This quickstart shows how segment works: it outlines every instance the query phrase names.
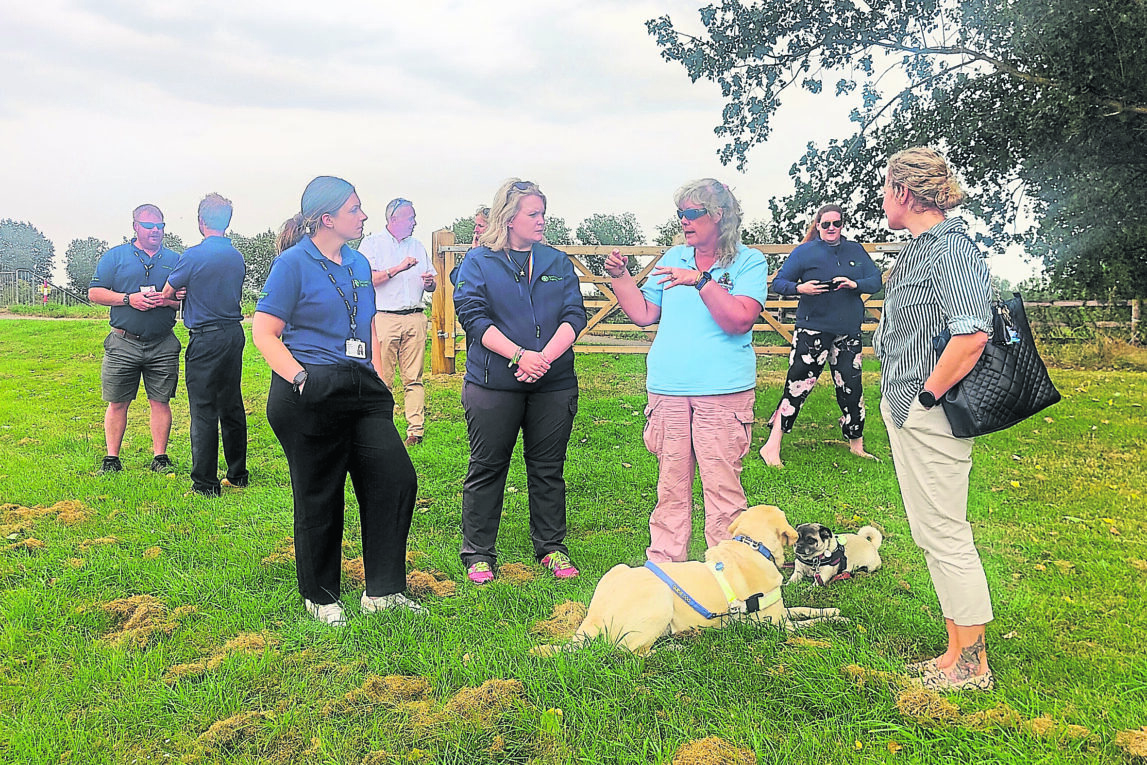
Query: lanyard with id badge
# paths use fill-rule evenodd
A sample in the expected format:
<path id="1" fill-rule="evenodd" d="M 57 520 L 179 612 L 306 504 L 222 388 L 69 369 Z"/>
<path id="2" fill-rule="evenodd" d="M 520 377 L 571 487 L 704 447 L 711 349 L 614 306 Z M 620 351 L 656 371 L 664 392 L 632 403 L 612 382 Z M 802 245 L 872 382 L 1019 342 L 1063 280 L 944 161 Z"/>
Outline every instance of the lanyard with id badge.
<path id="1" fill-rule="evenodd" d="M 135 249 L 135 254 L 145 271 L 144 282 L 151 282 L 150 274 L 155 265 L 155 258 L 159 255 L 146 259 L 141 255 L 139 250 Z M 140 286 L 139 292 L 143 294 L 148 294 L 156 292 L 156 286 L 150 283 L 146 283 Z"/>
<path id="2" fill-rule="evenodd" d="M 365 342 L 357 338 L 357 305 L 358 301 L 357 292 L 354 288 L 353 272 L 351 272 L 353 307 L 352 305 L 328 268 L 324 257 L 319 263 L 342 299 L 347 310 L 351 337 L 345 341 L 345 355 L 349 358 L 363 360 L 367 359 L 367 346 Z"/>

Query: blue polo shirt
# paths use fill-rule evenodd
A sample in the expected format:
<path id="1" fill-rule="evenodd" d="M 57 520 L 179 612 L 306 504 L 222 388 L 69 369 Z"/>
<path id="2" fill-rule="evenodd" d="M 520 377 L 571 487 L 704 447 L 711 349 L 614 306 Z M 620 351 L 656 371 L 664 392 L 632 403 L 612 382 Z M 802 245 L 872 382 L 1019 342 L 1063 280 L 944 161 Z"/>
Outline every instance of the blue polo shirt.
<path id="1" fill-rule="evenodd" d="M 130 242 L 111 248 L 101 256 L 88 288 L 103 287 L 117 292 L 130 293 L 140 292 L 142 286 L 153 286 L 161 292 L 180 256 L 176 252 L 162 247 L 153 257 L 139 249 L 134 239 Z M 175 308 L 163 306 L 146 311 L 141 311 L 126 305 L 111 306 L 110 323 L 112 327 L 148 339 L 162 337 L 171 332 L 175 322 Z"/>
<path id="2" fill-rule="evenodd" d="M 369 263 L 358 251 L 344 245 L 341 250 L 342 265 L 336 265 L 322 255 L 309 237 L 304 237 L 299 243 L 283 252 L 275 259 L 255 309 L 287 322 L 282 337 L 284 344 L 301 364 L 341 364 L 358 363 L 370 368 L 372 322 L 375 310 L 375 296 Z M 357 359 L 346 356 L 346 341 L 353 337 L 366 343 L 366 359 Z M 347 303 L 355 310 L 356 331 L 352 334 Z M 336 285 L 342 290 L 346 300 L 340 295 Z"/>
<path id="3" fill-rule="evenodd" d="M 184 304 L 183 320 L 187 329 L 198 329 L 208 325 L 242 321 L 240 302 L 245 269 L 243 257 L 232 245 L 229 237 L 209 236 L 201 243 L 186 250 L 166 281 L 177 290 L 186 286 L 188 290 Z"/>
<path id="4" fill-rule="evenodd" d="M 658 330 L 647 359 L 647 390 L 655 394 L 691 396 L 736 393 L 754 388 L 756 384 L 756 355 L 752 346 L 752 332 L 730 335 L 718 325 L 696 289 L 691 286 L 678 286 L 666 291 L 654 276 L 642 288 L 645 299 L 661 308 Z M 737 256 L 727 267 L 711 267 L 712 282 L 734 295 L 750 297 L 763 307 L 767 297 L 768 267 L 765 257 L 757 250 L 738 245 Z M 696 269 L 694 248 L 681 244 L 667 251 L 659 261 L 658 266 Z"/>

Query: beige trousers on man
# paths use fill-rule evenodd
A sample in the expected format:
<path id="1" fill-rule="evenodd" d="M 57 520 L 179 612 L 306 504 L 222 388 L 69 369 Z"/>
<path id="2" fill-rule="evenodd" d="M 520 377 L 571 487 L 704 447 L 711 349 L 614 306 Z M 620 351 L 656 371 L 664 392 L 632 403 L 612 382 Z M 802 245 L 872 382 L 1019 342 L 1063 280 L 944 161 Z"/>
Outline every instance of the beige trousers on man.
<path id="1" fill-rule="evenodd" d="M 425 394 L 422 380 L 427 329 L 426 314 L 419 312 L 403 315 L 381 312 L 375 313 L 375 326 L 381 350 L 380 366 L 382 380 L 393 392 L 396 366 L 403 386 L 405 416 L 407 423 L 406 437 L 423 436 L 425 415 Z"/>
<path id="2" fill-rule="evenodd" d="M 882 400 L 881 411 L 888 433 L 896 472 L 913 540 L 922 549 L 944 616 L 961 626 L 982 625 L 992 620 L 993 614 L 985 575 L 967 517 L 967 503 L 973 439 L 955 437 L 941 406 L 926 409 L 917 401 L 913 402 L 904 428 L 897 428 L 887 402 Z"/>

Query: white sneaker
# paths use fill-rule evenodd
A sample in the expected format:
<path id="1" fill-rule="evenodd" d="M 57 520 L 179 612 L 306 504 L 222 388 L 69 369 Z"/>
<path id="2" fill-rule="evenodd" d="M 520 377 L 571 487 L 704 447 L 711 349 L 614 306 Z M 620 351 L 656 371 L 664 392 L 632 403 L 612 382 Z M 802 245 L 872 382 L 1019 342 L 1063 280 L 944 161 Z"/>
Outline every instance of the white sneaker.
<path id="1" fill-rule="evenodd" d="M 308 613 L 317 620 L 330 626 L 341 627 L 346 625 L 347 621 L 345 613 L 340 603 L 336 601 L 335 603 L 320 605 L 306 599 L 304 601 L 305 607 Z"/>
<path id="2" fill-rule="evenodd" d="M 371 613 L 384 610 L 401 609 L 416 613 L 422 613 L 425 609 L 418 603 L 408 598 L 401 592 L 379 597 L 370 597 L 364 592 L 360 602 L 363 613 Z"/>

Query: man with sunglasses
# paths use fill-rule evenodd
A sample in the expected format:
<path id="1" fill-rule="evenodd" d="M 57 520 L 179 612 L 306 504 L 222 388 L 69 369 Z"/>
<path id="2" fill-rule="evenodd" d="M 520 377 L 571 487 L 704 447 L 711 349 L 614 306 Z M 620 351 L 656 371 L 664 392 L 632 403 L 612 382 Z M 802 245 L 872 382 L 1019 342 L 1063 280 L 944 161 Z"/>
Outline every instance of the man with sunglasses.
<path id="1" fill-rule="evenodd" d="M 409 200 L 397 198 L 390 201 L 385 209 L 386 225 L 383 231 L 365 238 L 358 249 L 370 262 L 376 297 L 375 327 L 381 349 L 374 363 L 379 376 L 388 387 L 393 387 L 396 365 L 404 387 L 404 405 L 407 427 L 405 443 L 407 447 L 421 444 L 424 435 L 425 395 L 422 381 L 427 330 L 427 322 L 423 306 L 423 292 L 436 290 L 435 275 L 424 246 L 411 236 L 416 224 L 415 209 Z"/>
<path id="2" fill-rule="evenodd" d="M 110 307 L 111 332 L 104 341 L 105 354 L 101 370 L 102 397 L 108 403 L 104 423 L 107 452 L 101 467 L 101 473 L 117 472 L 123 469 L 119 456 L 126 427 L 129 406 L 136 397 L 142 376 L 150 408 L 150 426 L 154 456 L 149 469 L 163 474 L 174 468 L 166 453 L 171 424 L 170 399 L 175 395 L 178 379 L 178 361 L 181 345 L 172 330 L 175 323 L 175 311 L 185 290 L 167 299 L 161 291 L 179 258 L 178 254 L 163 246 L 164 227 L 163 214 L 156 205 L 144 204 L 133 210 L 134 239 L 109 250 L 100 257 L 87 294 L 91 302 Z"/>

